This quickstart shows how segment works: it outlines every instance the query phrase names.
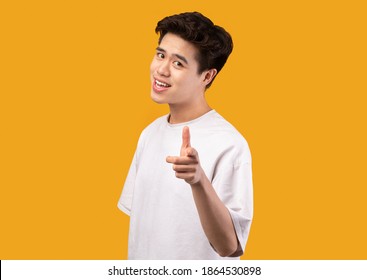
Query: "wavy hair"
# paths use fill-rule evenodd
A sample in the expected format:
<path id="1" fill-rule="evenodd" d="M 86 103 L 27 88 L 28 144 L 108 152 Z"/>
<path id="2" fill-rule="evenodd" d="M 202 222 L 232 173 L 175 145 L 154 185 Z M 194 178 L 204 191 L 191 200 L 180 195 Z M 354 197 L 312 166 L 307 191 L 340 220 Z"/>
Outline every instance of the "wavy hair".
<path id="1" fill-rule="evenodd" d="M 226 62 L 233 49 L 233 42 L 230 34 L 223 28 L 214 24 L 210 19 L 198 12 L 188 12 L 166 17 L 158 22 L 155 31 L 159 36 L 158 44 L 160 44 L 164 36 L 168 33 L 172 33 L 193 44 L 198 50 L 197 61 L 199 65 L 198 72 L 200 75 L 204 70 L 216 69 L 218 74 Z M 215 77 L 214 77 L 210 84 L 207 85 L 207 89 L 211 84 Z"/>

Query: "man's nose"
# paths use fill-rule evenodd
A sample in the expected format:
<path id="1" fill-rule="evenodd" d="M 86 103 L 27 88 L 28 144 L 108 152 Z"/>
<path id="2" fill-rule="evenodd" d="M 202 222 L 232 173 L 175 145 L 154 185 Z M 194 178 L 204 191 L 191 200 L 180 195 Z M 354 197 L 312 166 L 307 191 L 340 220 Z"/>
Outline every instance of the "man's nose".
<path id="1" fill-rule="evenodd" d="M 164 76 L 168 77 L 170 75 L 169 66 L 169 61 L 167 60 L 163 61 L 162 60 L 157 70 L 158 74 Z"/>

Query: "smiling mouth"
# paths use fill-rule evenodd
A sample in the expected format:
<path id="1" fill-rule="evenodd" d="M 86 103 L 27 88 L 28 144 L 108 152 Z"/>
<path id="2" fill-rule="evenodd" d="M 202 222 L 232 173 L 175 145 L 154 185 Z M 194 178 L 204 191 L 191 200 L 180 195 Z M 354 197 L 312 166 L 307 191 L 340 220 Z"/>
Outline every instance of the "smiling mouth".
<path id="1" fill-rule="evenodd" d="M 155 82 L 154 82 L 156 86 L 156 87 L 161 88 L 167 88 L 172 86 L 168 84 L 157 80 L 155 78 Z"/>

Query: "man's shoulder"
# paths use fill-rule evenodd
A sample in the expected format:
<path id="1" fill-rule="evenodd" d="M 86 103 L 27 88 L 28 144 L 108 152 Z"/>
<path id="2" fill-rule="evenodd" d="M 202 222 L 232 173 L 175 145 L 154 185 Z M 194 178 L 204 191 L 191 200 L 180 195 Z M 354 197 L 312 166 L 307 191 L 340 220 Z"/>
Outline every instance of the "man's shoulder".
<path id="1" fill-rule="evenodd" d="M 155 133 L 167 123 L 167 119 L 168 115 L 164 115 L 162 116 L 157 118 L 152 122 L 145 127 L 142 131 L 140 135 L 140 140 L 142 140 L 144 139 L 153 133 Z"/>
<path id="2" fill-rule="evenodd" d="M 243 135 L 238 131 L 236 127 L 221 115 L 220 114 L 216 112 L 213 116 L 211 127 L 219 133 L 223 137 L 229 140 L 242 142 L 246 142 L 246 141 Z"/>
<path id="3" fill-rule="evenodd" d="M 147 140 L 157 133 L 161 126 L 162 128 L 167 119 L 167 115 L 166 115 L 164 116 L 159 117 L 152 122 L 143 129 L 140 134 L 138 142 L 137 149 L 140 150 L 146 145 Z"/>
<path id="4" fill-rule="evenodd" d="M 157 118 L 149 124 L 143 129 L 143 132 L 152 131 L 154 131 L 159 127 L 166 124 L 167 123 L 167 119 L 168 115 L 164 115 Z"/>

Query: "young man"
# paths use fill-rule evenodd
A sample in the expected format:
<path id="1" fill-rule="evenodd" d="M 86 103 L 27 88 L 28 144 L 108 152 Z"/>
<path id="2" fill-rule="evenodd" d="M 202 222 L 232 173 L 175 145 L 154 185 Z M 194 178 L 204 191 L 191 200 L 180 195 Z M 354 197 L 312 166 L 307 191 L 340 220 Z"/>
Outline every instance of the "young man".
<path id="1" fill-rule="evenodd" d="M 206 103 L 205 92 L 224 65 L 233 48 L 231 36 L 222 28 L 213 24 L 210 20 L 198 12 L 169 16 L 158 22 L 156 32 L 160 35 L 156 52 L 150 67 L 151 89 L 151 97 L 156 103 L 169 105 L 170 113 L 157 119 L 142 132 L 118 205 L 121 210 L 130 216 L 130 225 L 128 255 L 130 259 L 237 259 L 242 255 L 248 236 L 253 214 L 251 156 L 247 143 L 237 130 Z"/>

